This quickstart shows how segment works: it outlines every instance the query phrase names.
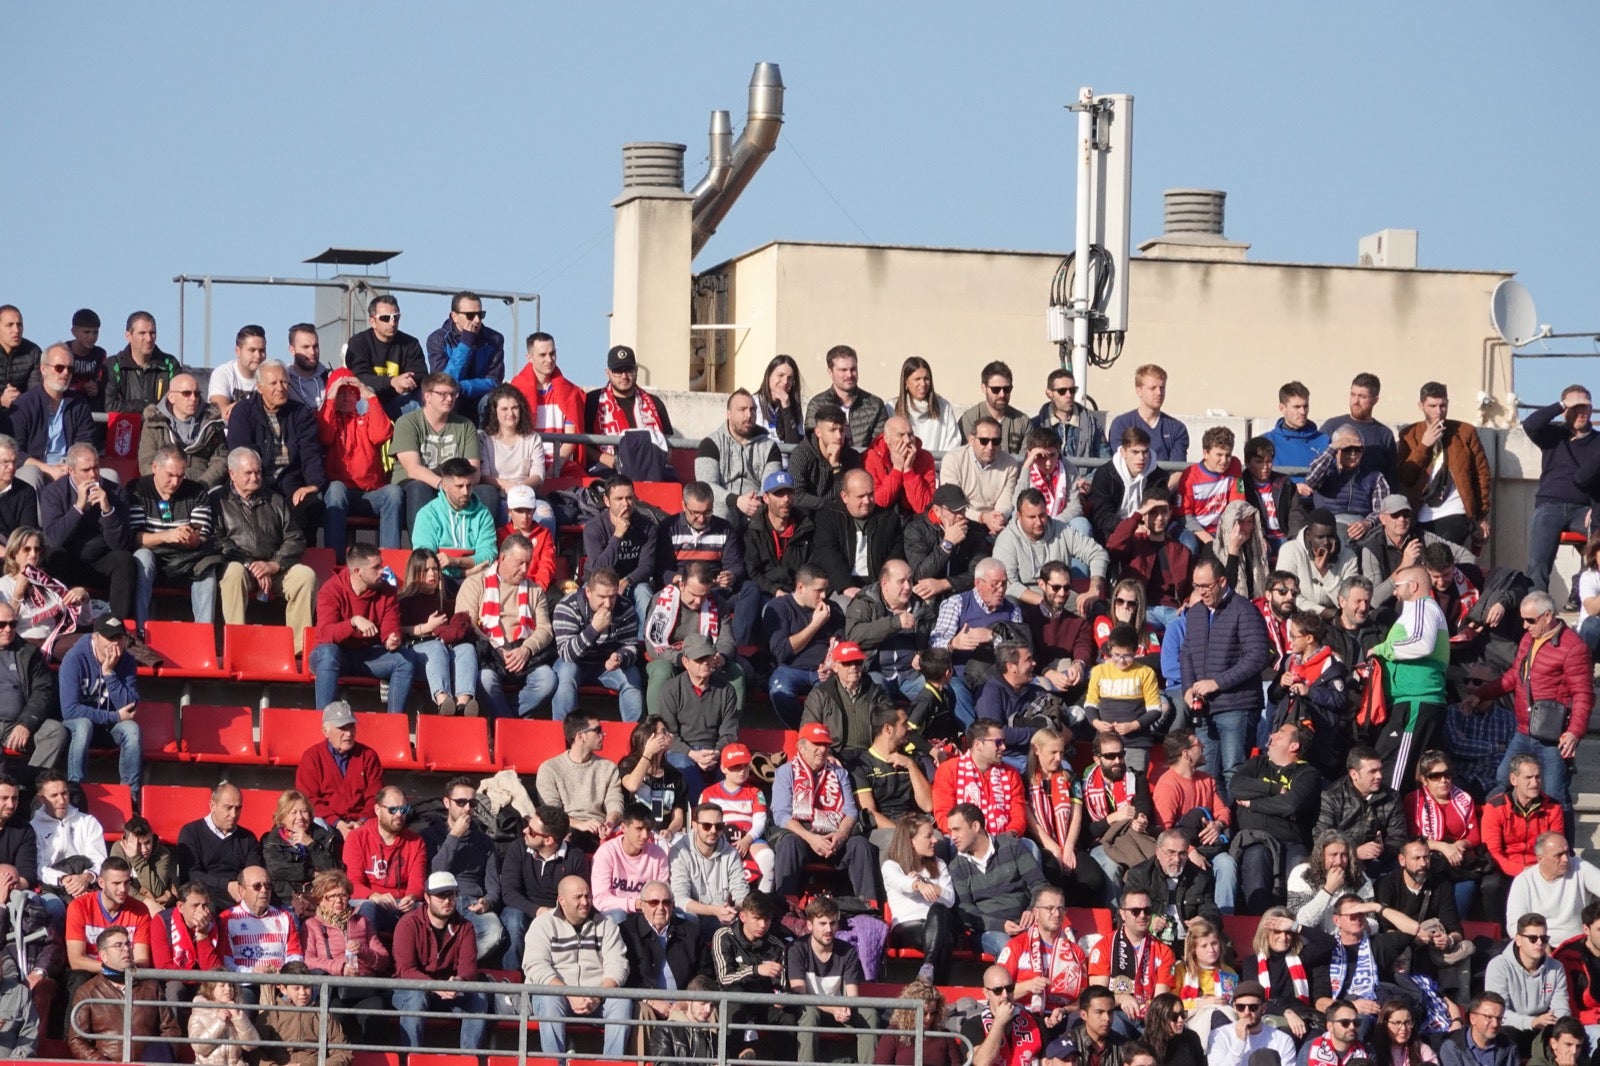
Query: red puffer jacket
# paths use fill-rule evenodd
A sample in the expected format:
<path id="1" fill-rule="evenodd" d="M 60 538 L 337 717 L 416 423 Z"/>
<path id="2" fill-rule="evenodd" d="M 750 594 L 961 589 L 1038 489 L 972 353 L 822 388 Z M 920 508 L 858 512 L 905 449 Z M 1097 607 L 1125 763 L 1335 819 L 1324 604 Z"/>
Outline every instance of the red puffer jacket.
<path id="1" fill-rule="evenodd" d="M 1530 685 L 1524 682 L 1531 653 L 1531 687 L 1533 700 L 1557 700 L 1571 709 L 1567 731 L 1580 738 L 1586 734 L 1594 702 L 1591 656 L 1586 645 L 1565 622 L 1556 621 L 1556 631 L 1533 651 L 1534 640 L 1531 634 L 1524 634 L 1513 666 L 1498 678 L 1485 683 L 1477 692 L 1480 699 L 1487 700 L 1509 693 L 1513 694 L 1518 732 L 1527 733 L 1529 726 Z"/>
<path id="2" fill-rule="evenodd" d="M 339 413 L 338 400 L 341 393 L 352 390 L 358 395 L 362 384 L 350 370 L 341 367 L 331 373 L 323 405 L 317 410 L 318 440 L 325 450 L 324 461 L 328 477 L 364 492 L 376 490 L 388 482 L 381 449 L 392 438 L 393 424 L 378 402 L 369 402 L 365 412 Z"/>

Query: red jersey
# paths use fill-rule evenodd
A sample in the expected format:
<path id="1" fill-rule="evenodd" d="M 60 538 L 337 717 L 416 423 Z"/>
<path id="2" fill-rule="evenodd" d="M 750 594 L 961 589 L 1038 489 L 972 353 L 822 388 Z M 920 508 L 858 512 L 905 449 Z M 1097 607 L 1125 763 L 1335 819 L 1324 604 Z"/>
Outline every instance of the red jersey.
<path id="1" fill-rule="evenodd" d="M 75 941 L 84 943 L 87 957 L 99 961 L 96 939 L 105 929 L 120 926 L 128 928 L 132 944 L 142 944 L 148 949 L 152 947 L 150 913 L 144 904 L 130 897 L 118 911 L 110 912 L 106 911 L 102 892 L 87 892 L 71 901 L 67 909 L 65 923 L 65 938 L 68 943 Z"/>

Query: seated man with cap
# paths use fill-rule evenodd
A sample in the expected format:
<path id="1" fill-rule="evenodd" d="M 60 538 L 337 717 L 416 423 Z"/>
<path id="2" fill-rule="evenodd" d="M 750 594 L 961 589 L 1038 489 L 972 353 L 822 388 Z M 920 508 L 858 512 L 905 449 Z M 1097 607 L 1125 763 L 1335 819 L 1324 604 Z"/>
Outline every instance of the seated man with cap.
<path id="1" fill-rule="evenodd" d="M 969 498 L 959 486 L 945 483 L 935 490 L 930 509 L 906 522 L 904 533 L 905 557 L 912 570 L 913 593 L 918 599 L 936 606 L 947 596 L 972 590 L 976 562 L 987 555 L 992 541 L 985 526 L 969 519 Z"/>
<path id="2" fill-rule="evenodd" d="M 295 788 L 305 796 L 317 821 L 345 836 L 371 816 L 378 794 L 383 787 L 383 767 L 380 758 L 372 748 L 356 740 L 356 719 L 350 704 L 343 700 L 336 700 L 325 706 L 322 716 L 323 741 L 309 746 L 302 755 L 295 777 Z"/>
<path id="3" fill-rule="evenodd" d="M 393 944 L 395 976 L 402 981 L 474 981 L 478 980 L 478 950 L 474 926 L 462 916 L 457 907 L 459 889 L 455 876 L 447 871 L 432 872 L 426 880 L 424 905 L 412 908 L 396 925 Z M 427 992 L 403 988 L 394 992 L 393 1002 L 406 1047 L 422 1047 L 423 1013 L 484 1014 L 490 1007 L 483 992 Z M 486 1022 L 481 1018 L 463 1018 L 460 1023 L 460 1049 L 471 1051 L 482 1046 Z"/>
<path id="4" fill-rule="evenodd" d="M 688 797 L 698 797 L 708 782 L 716 780 L 719 752 L 726 752 L 738 739 L 740 702 L 724 674 L 716 668 L 720 656 L 711 639 L 696 631 L 684 637 L 678 661 L 682 669 L 660 685 L 655 712 L 666 725 L 672 739 L 666 755 L 667 762 L 683 774 Z"/>
<path id="5" fill-rule="evenodd" d="M 828 753 L 835 740 L 825 725 L 812 721 L 799 729 L 797 757 L 780 765 L 772 785 L 772 815 L 774 824 L 782 831 L 773 842 L 775 853 L 775 891 L 788 898 L 799 897 L 805 864 L 815 861 L 846 870 L 855 896 L 870 902 L 878 899 L 876 857 L 869 841 L 853 832 L 859 814 L 849 775 Z"/>
<path id="6" fill-rule="evenodd" d="M 648 611 L 641 620 L 645 658 L 646 692 L 645 701 L 647 714 L 658 714 L 661 689 L 682 669 L 683 649 L 691 636 L 702 636 L 714 643 L 716 670 L 730 684 L 742 711 L 747 673 L 737 657 L 729 597 L 717 587 L 714 564 L 700 559 L 687 564 L 676 583 L 666 585 L 652 598 Z"/>
<path id="7" fill-rule="evenodd" d="M 675 435 L 667 408 L 663 401 L 637 386 L 637 358 L 634 349 L 626 345 L 615 345 L 608 351 L 606 367 L 608 385 L 588 392 L 584 410 L 585 432 L 592 435 L 619 436 L 631 430 L 645 430 L 662 453 L 662 467 L 666 466 L 668 447 L 667 439 Z M 643 471 L 620 471 L 618 448 L 607 444 L 599 448 L 591 473 L 601 477 L 620 472 L 651 480 Z"/>
<path id="8" fill-rule="evenodd" d="M 1246 1066 L 1256 1060 L 1256 1055 L 1263 1051 L 1274 1053 L 1281 1066 L 1291 1066 L 1296 1060 L 1296 1048 L 1294 1039 L 1280 1028 L 1264 1025 L 1266 993 L 1259 981 L 1245 980 L 1234 988 L 1232 1005 L 1238 1016 L 1231 1025 L 1218 1026 L 1210 1031 L 1207 1058 L 1210 1066 Z"/>
<path id="9" fill-rule="evenodd" d="M 86 763 L 91 744 L 119 748 L 119 780 L 128 787 L 136 810 L 140 798 L 142 781 L 142 754 L 140 729 L 136 717 L 140 697 L 136 679 L 137 663 L 128 650 L 129 634 L 122 619 L 109 614 L 96 622 L 92 635 L 75 643 L 62 660 L 57 677 L 61 716 L 69 738 L 67 769 L 68 780 L 76 785 L 86 780 Z"/>

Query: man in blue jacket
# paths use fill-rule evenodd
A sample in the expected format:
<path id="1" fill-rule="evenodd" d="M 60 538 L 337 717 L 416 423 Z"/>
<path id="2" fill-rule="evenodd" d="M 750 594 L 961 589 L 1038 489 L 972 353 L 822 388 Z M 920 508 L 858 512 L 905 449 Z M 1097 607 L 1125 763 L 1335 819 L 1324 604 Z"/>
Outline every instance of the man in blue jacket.
<path id="1" fill-rule="evenodd" d="M 1273 429 L 1261 435 L 1273 442 L 1275 464 L 1282 467 L 1309 467 L 1312 461 L 1327 449 L 1329 438 L 1309 418 L 1309 389 L 1300 381 L 1291 381 L 1280 387 L 1278 402 L 1280 417 Z M 1294 475 L 1292 479 L 1297 485 L 1305 481 L 1304 475 Z"/>
<path id="2" fill-rule="evenodd" d="M 1273 662 L 1273 652 L 1261 613 L 1248 600 L 1233 593 L 1221 566 L 1208 556 L 1194 566 L 1193 587 L 1201 599 L 1186 610 L 1181 663 L 1182 698 L 1205 749 L 1208 773 L 1224 787 L 1248 754 L 1255 725 L 1265 704 L 1260 676 Z"/>
<path id="3" fill-rule="evenodd" d="M 135 660 L 127 651 L 128 634 L 121 618 L 111 614 L 100 619 L 88 639 L 80 639 L 67 653 L 59 670 L 58 687 L 62 715 L 69 737 L 68 781 L 79 784 L 85 780 L 87 755 L 93 741 L 114 742 L 119 751 L 119 780 L 129 788 L 136 809 L 142 785 L 141 731 L 135 718 L 139 701 Z"/>
<path id="4" fill-rule="evenodd" d="M 50 346 L 39 361 L 40 383 L 25 392 L 15 400 L 10 413 L 10 432 L 19 444 L 21 454 L 16 476 L 38 490 L 66 474 L 66 452 L 76 443 L 92 443 L 94 436 L 93 418 L 89 404 L 82 394 L 70 389 L 72 358 L 67 345 L 55 344 Z"/>
<path id="5" fill-rule="evenodd" d="M 227 448 L 248 447 L 255 451 L 261 460 L 263 487 L 283 495 L 308 544 L 313 543 L 323 524 L 325 509 L 322 496 L 327 480 L 314 412 L 289 396 L 288 369 L 282 361 L 269 360 L 258 366 L 256 391 L 237 403 L 227 426 Z"/>
<path id="6" fill-rule="evenodd" d="M 461 399 L 476 405 L 494 388 L 505 380 L 503 335 L 485 325 L 482 301 L 475 293 L 463 291 L 452 298 L 450 315 L 445 323 L 428 337 L 425 345 L 429 373 L 447 373 L 459 383 Z"/>
<path id="7" fill-rule="evenodd" d="M 66 450 L 66 476 L 46 486 L 39 498 L 41 528 L 46 549 L 43 559 L 35 561 L 48 575 L 69 586 L 104 586 L 112 614 L 120 618 L 133 617 L 139 569 L 132 553 L 135 543 L 124 498 L 115 485 L 101 476 L 98 453 L 92 444 L 78 443 Z"/>

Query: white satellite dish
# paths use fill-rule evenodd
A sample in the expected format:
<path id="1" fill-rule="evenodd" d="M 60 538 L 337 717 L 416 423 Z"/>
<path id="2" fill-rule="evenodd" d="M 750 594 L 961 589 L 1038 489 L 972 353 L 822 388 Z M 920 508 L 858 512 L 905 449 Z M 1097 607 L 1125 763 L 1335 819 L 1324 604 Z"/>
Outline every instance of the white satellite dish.
<path id="1" fill-rule="evenodd" d="M 1504 342 L 1514 348 L 1524 346 L 1542 335 L 1532 297 L 1524 285 L 1512 279 L 1506 279 L 1499 283 L 1494 290 L 1491 299 L 1491 320 L 1494 328 Z"/>

